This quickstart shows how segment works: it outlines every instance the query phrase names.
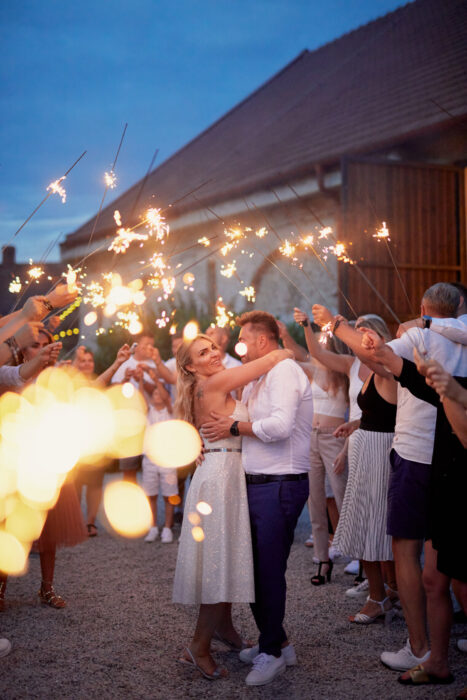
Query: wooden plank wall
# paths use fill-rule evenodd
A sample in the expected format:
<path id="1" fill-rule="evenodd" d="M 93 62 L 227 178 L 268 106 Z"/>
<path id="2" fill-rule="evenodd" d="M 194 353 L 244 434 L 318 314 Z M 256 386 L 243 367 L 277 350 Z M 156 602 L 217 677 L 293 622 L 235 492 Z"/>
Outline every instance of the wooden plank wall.
<path id="1" fill-rule="evenodd" d="M 346 159 L 343 164 L 343 216 L 339 239 L 346 243 L 350 257 L 357 261 L 363 275 L 353 265 L 339 263 L 339 283 L 357 313 L 378 313 L 389 323 L 393 331 L 397 325 L 393 316 L 370 285 L 374 287 L 401 320 L 406 320 L 418 315 L 423 291 L 438 281 L 466 281 L 466 236 L 464 203 L 463 172 L 460 168 L 362 159 Z M 390 232 L 389 250 L 384 241 L 379 241 L 372 236 L 381 226 L 385 220 Z M 341 306 L 341 313 L 351 315 L 344 301 Z M 403 282 L 402 286 L 391 258 L 391 252 Z"/>

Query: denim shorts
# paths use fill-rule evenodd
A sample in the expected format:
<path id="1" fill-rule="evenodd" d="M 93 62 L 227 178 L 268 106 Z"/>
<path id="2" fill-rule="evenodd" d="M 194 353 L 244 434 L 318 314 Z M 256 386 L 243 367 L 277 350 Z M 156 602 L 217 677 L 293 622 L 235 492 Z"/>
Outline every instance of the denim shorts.
<path id="1" fill-rule="evenodd" d="M 388 505 L 387 534 L 397 538 L 422 540 L 427 536 L 428 528 L 429 488 L 431 465 L 416 462 L 402 458 L 393 448 L 390 453 L 391 471 L 388 490 Z"/>

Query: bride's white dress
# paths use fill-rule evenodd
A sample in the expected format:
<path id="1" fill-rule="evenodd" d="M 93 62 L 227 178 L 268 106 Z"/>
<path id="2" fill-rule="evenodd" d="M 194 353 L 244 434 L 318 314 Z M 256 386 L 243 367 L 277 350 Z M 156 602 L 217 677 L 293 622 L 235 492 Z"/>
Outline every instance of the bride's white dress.
<path id="1" fill-rule="evenodd" d="M 187 496 L 176 568 L 172 602 L 186 604 L 213 604 L 221 602 L 254 602 L 254 582 L 252 548 L 246 486 L 241 457 L 241 437 L 230 437 L 213 443 L 204 440 L 205 450 L 226 448 L 239 451 L 231 452 L 206 452 L 204 460 L 194 473 Z M 232 417 L 236 421 L 248 421 L 248 409 L 237 400 Z M 204 540 L 196 542 L 191 533 L 198 515 L 200 519 L 200 526 L 204 533 Z M 195 506 L 201 501 L 208 503 L 213 511 L 208 515 L 201 515 Z"/>

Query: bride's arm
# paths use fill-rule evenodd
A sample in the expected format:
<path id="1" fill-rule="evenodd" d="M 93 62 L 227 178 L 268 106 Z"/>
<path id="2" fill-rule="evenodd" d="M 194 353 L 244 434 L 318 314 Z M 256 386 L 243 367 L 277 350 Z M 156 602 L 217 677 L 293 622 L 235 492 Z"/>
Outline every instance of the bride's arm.
<path id="1" fill-rule="evenodd" d="M 277 349 L 258 359 L 252 361 L 240 366 L 217 373 L 208 378 L 205 383 L 205 391 L 212 392 L 222 391 L 227 394 L 233 390 L 244 386 L 251 381 L 260 377 L 268 372 L 282 360 L 293 358 L 293 353 L 289 350 L 281 349 Z"/>

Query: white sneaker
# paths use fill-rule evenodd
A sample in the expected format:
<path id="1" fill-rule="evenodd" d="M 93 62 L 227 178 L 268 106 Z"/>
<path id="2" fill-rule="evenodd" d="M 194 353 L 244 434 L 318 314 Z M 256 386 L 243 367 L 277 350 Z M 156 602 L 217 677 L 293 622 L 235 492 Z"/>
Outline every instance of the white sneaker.
<path id="1" fill-rule="evenodd" d="M 264 685 L 269 683 L 277 676 L 286 670 L 286 664 L 283 656 L 277 657 L 264 653 L 260 653 L 255 658 L 253 662 L 253 667 L 245 681 L 247 685 L 256 686 Z"/>
<path id="2" fill-rule="evenodd" d="M 314 545 L 314 538 L 312 533 L 311 533 L 304 543 L 306 547 L 313 547 Z"/>
<path id="3" fill-rule="evenodd" d="M 345 591 L 345 595 L 351 598 L 358 597 L 361 595 L 365 595 L 369 589 L 369 584 L 367 579 L 365 579 L 360 583 Z"/>
<path id="4" fill-rule="evenodd" d="M 467 653 L 467 639 L 459 639 L 457 642 L 457 646 L 460 651 Z"/>
<path id="5" fill-rule="evenodd" d="M 12 646 L 9 640 L 1 637 L 0 642 L 0 657 L 6 656 L 10 653 Z"/>
<path id="6" fill-rule="evenodd" d="M 144 539 L 145 542 L 154 542 L 157 538 L 159 534 L 159 530 L 158 527 L 151 527 L 147 535 Z"/>
<path id="7" fill-rule="evenodd" d="M 293 645 L 289 643 L 288 645 L 282 648 L 282 656 L 287 666 L 294 666 L 298 663 L 296 654 Z M 259 654 L 259 645 L 256 645 L 250 648 L 244 649 L 239 653 L 239 657 L 242 662 L 250 664 L 254 662 L 254 660 Z"/>
<path id="8" fill-rule="evenodd" d="M 172 543 L 173 541 L 173 534 L 171 529 L 167 527 L 164 527 L 161 534 L 161 542 L 164 543 Z"/>
<path id="9" fill-rule="evenodd" d="M 357 560 L 353 560 L 344 568 L 344 573 L 352 575 L 358 575 L 359 571 L 359 561 Z"/>
<path id="10" fill-rule="evenodd" d="M 339 549 L 333 545 L 331 545 L 328 550 L 328 556 L 330 560 L 336 561 L 341 558 L 343 556 Z"/>
<path id="11" fill-rule="evenodd" d="M 430 650 L 423 657 L 416 657 L 412 651 L 409 638 L 407 639 L 406 646 L 397 652 L 383 652 L 380 657 L 382 663 L 393 670 L 402 671 L 409 670 L 420 664 L 422 664 L 427 661 L 430 655 Z"/>

